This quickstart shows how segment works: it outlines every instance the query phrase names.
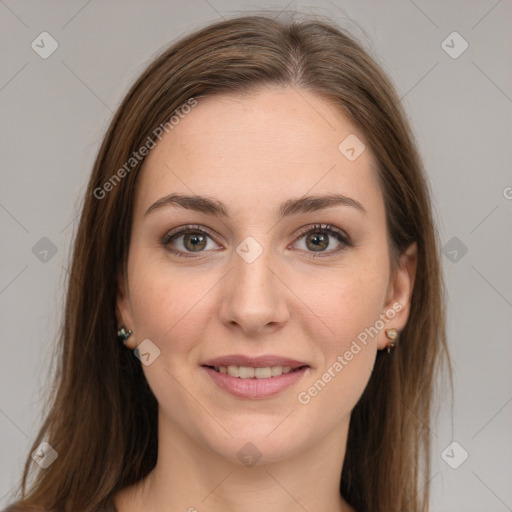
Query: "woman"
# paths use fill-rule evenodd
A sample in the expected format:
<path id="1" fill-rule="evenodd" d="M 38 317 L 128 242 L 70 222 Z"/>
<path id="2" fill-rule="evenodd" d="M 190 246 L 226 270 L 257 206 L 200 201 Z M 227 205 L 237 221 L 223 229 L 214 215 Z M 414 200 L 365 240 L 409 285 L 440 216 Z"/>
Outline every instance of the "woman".
<path id="1" fill-rule="evenodd" d="M 8 510 L 96 511 L 233 510 L 427 511 L 428 503 L 430 412 L 436 373 L 443 360 L 450 369 L 446 343 L 442 277 L 428 187 L 411 131 L 395 91 L 384 73 L 357 43 L 333 24 L 312 20 L 285 24 L 264 16 L 248 16 L 215 23 L 182 39 L 158 57 L 135 83 L 117 111 L 101 147 L 88 186 L 74 248 L 61 341 L 62 354 L 51 407 L 28 458 L 22 482 L 22 498 Z M 27 478 L 33 468 L 40 470 L 27 490 Z"/>

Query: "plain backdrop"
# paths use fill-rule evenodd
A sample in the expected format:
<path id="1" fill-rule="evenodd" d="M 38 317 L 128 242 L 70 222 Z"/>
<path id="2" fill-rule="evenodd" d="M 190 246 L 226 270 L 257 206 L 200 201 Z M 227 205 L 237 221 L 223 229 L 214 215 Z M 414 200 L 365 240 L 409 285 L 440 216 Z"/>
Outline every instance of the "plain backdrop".
<path id="1" fill-rule="evenodd" d="M 242 13 L 258 13 L 269 7 L 277 17 L 282 9 L 326 15 L 355 36 L 390 75 L 410 118 L 425 163 L 434 196 L 448 295 L 448 336 L 455 369 L 455 400 L 453 409 L 445 400 L 433 425 L 432 510 L 437 512 L 499 512 L 512 510 L 512 385 L 511 378 L 512 356 L 512 151 L 512 0 L 460 1 L 321 1 L 310 4 L 283 1 L 253 2 L 226 0 L 150 1 L 115 1 L 83 0 L 43 2 L 0 0 L 1 58 L 0 98 L 2 155 L 0 201 L 1 257 L 0 274 L 1 392 L 0 399 L 0 505 L 8 504 L 41 421 L 44 391 L 52 363 L 52 350 L 62 310 L 68 256 L 80 203 L 101 140 L 113 113 L 132 82 L 163 47 L 208 22 Z M 449 396 L 442 388 L 441 399 Z"/>

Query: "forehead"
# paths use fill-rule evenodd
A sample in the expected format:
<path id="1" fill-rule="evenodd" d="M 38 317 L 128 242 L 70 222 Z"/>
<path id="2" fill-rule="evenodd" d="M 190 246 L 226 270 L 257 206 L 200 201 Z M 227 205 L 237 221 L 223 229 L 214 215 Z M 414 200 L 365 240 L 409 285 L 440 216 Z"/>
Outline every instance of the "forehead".
<path id="1" fill-rule="evenodd" d="M 318 95 L 301 89 L 287 87 L 258 90 L 248 95 L 234 94 L 221 94 L 197 99 L 198 104 L 186 114 L 146 157 L 139 180 L 137 202 L 138 206 L 146 205 L 164 195 L 175 191 L 190 194 L 213 195 L 228 204 L 260 205 L 283 196 L 297 197 L 305 194 L 337 191 L 355 198 L 361 202 L 381 201 L 373 158 L 365 142 L 365 137 L 342 110 Z M 350 160 L 344 152 L 347 144 L 339 145 L 348 139 L 358 153 L 366 145 L 366 149 L 354 160 Z"/>

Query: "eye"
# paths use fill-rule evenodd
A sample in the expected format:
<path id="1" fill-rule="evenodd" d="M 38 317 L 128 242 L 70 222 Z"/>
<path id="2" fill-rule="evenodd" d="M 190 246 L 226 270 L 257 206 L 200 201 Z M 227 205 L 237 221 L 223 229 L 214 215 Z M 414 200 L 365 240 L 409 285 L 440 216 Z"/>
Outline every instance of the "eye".
<path id="1" fill-rule="evenodd" d="M 186 227 L 166 234 L 161 240 L 161 244 L 170 252 L 180 257 L 194 257 L 186 253 L 197 253 L 204 252 L 205 249 L 212 249 L 215 247 L 210 247 L 208 243 L 208 239 L 213 240 L 212 236 L 203 228 L 196 226 L 186 226 Z"/>
<path id="2" fill-rule="evenodd" d="M 314 252 L 309 257 L 327 257 L 339 252 L 349 247 L 353 247 L 353 244 L 349 236 L 341 230 L 331 225 L 325 224 L 316 224 L 316 225 L 304 228 L 301 230 L 300 234 L 295 243 L 303 239 L 305 252 Z M 327 251 L 325 250 L 333 245 L 328 238 L 333 237 L 337 240 L 337 244 L 334 249 Z"/>
<path id="3" fill-rule="evenodd" d="M 314 257 L 328 257 L 345 249 L 354 246 L 350 238 L 344 231 L 331 225 L 325 224 L 316 224 L 302 229 L 295 241 L 296 243 L 304 239 L 304 251 L 308 253 L 314 253 L 307 256 Z M 164 248 L 170 252 L 180 257 L 194 257 L 193 253 L 200 253 L 216 248 L 209 246 L 209 240 L 214 242 L 214 237 L 206 228 L 195 225 L 190 225 L 172 231 L 168 233 L 161 239 L 161 243 Z M 335 238 L 337 242 L 334 249 L 327 251 L 325 250 L 333 245 L 329 239 L 330 237 Z"/>

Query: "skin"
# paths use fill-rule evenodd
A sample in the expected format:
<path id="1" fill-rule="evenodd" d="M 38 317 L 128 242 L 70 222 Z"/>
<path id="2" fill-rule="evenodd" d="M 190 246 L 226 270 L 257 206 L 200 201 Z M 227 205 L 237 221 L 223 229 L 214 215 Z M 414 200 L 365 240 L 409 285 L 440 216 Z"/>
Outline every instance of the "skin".
<path id="1" fill-rule="evenodd" d="M 134 332 L 126 344 L 132 350 L 148 337 L 160 350 L 160 356 L 142 369 L 159 403 L 158 464 L 146 479 L 116 495 L 118 512 L 179 510 L 219 512 L 353 510 L 338 494 L 351 411 L 368 383 L 378 350 L 384 349 L 388 342 L 383 328 L 365 345 L 307 405 L 299 402 L 297 396 L 318 380 L 364 331 L 398 303 L 402 308 L 384 327 L 402 330 L 407 322 L 417 260 L 416 243 L 402 255 L 395 275 L 391 275 L 383 199 L 369 147 L 353 162 L 349 161 L 337 147 L 351 133 L 364 142 L 365 137 L 338 108 L 308 91 L 288 87 L 260 89 L 251 95 L 228 94 L 198 99 L 198 105 L 148 154 L 138 181 L 126 280 L 122 277 L 117 300 L 117 320 Z M 300 382 L 274 397 L 257 400 L 237 398 L 218 388 L 200 365 L 208 359 L 232 353 L 253 355 L 272 354 L 305 361 L 310 367 Z M 363 204 L 366 214 L 351 206 L 338 205 L 315 212 L 301 213 L 278 221 L 274 211 L 286 199 L 336 192 L 352 198 Z M 165 206 L 143 215 L 154 202 L 170 193 L 206 195 L 226 203 L 232 217 L 225 219 L 179 207 Z M 334 235 L 327 235 L 329 257 L 311 258 L 316 249 L 306 235 L 297 241 L 299 229 L 319 223 L 332 224 L 347 233 L 355 246 L 333 253 L 340 244 Z M 172 254 L 159 242 L 171 229 L 189 224 L 202 225 L 214 234 L 202 252 L 193 252 L 180 235 L 169 245 L 192 256 L 183 259 Z M 235 250 L 250 235 L 264 250 L 254 262 L 248 264 Z M 263 456 L 257 464 L 247 468 L 236 455 L 247 442 L 252 442 Z"/>

